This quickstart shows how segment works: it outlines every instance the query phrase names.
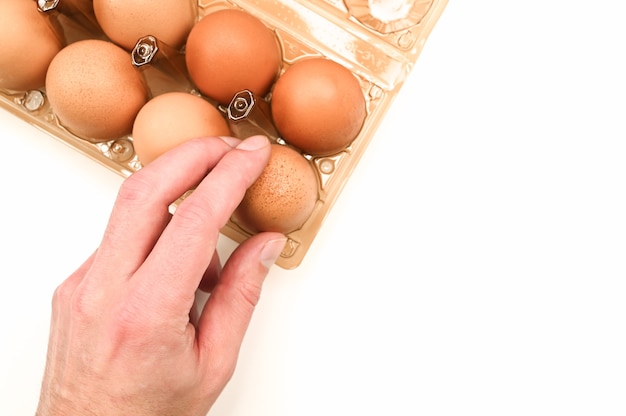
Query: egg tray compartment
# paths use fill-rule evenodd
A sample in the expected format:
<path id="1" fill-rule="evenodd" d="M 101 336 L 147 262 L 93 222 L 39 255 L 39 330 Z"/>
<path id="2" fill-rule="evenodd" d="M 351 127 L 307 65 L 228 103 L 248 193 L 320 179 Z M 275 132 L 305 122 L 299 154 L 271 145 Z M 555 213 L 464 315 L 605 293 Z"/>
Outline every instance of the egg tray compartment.
<path id="1" fill-rule="evenodd" d="M 276 264 L 283 268 L 291 270 L 300 264 L 319 230 L 327 214 L 337 199 L 407 76 L 411 71 L 427 38 L 446 5 L 447 0 L 391 0 L 395 7 L 387 13 L 402 13 L 402 18 L 384 20 L 372 13 L 377 0 L 324 0 L 310 1 L 282 0 L 264 1 L 242 0 L 224 1 L 198 0 L 199 19 L 205 15 L 223 8 L 240 8 L 257 17 L 274 31 L 281 47 L 282 59 L 281 74 L 300 58 L 321 56 L 334 60 L 347 68 L 359 79 L 367 104 L 367 115 L 360 133 L 348 147 L 337 154 L 321 157 L 304 154 L 315 169 L 318 179 L 318 200 L 311 215 L 301 228 L 288 234 L 288 242 Z M 141 168 L 141 164 L 134 153 L 130 136 L 99 143 L 93 143 L 71 134 L 59 124 L 45 97 L 45 88 L 33 91 L 0 91 L 0 105 L 17 116 L 64 142 L 80 152 L 125 177 Z M 222 230 L 222 234 L 240 243 L 251 235 L 231 220 Z M 68 38 L 82 38 L 84 34 L 71 33 L 74 28 L 68 26 Z M 145 71 L 146 77 L 159 77 L 164 75 L 159 71 Z M 269 137 L 273 141 L 285 144 L 279 137 Z M 94 33 L 92 38 L 102 38 L 102 33 Z M 173 79 L 179 79 L 180 74 L 171 74 Z M 196 89 L 190 93 L 200 94 Z"/>

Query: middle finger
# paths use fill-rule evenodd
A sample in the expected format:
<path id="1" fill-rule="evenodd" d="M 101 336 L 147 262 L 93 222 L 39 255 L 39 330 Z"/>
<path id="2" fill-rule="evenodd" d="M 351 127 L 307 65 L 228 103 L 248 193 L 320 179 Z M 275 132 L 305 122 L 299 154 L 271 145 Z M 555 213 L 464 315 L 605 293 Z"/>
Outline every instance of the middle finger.
<path id="1" fill-rule="evenodd" d="M 108 275 L 113 273 L 123 279 L 130 277 L 143 263 L 166 226 L 170 219 L 169 206 L 188 190 L 194 187 L 239 141 L 238 139 L 210 137 L 188 141 L 170 151 L 129 177 L 121 187 L 93 266 L 94 270 L 103 271 Z M 93 273 L 97 276 L 102 273 Z"/>

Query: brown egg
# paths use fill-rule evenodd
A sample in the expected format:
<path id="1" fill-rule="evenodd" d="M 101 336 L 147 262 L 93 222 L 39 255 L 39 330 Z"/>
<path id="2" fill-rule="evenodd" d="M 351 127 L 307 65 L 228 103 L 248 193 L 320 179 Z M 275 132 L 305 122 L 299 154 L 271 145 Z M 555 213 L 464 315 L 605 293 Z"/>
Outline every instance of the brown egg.
<path id="1" fill-rule="evenodd" d="M 44 86 L 47 69 L 54 56 L 60 51 L 64 43 L 60 30 L 56 30 L 46 16 L 37 10 L 37 3 L 33 1 L 21 0 L 0 0 L 0 7 L 0 70 L 0 88 L 21 91 L 40 88 Z"/>
<path id="2" fill-rule="evenodd" d="M 224 105 L 228 104 L 236 93 L 246 89 L 259 96 L 263 96 L 268 93 L 278 73 L 280 65 L 280 52 L 275 34 L 257 18 L 243 11 L 232 9 L 225 9 L 208 14 L 197 23 L 191 31 L 186 44 L 186 61 L 190 76 L 195 84 L 202 93 Z"/>
<path id="3" fill-rule="evenodd" d="M 190 0 L 94 0 L 93 5 L 96 18 L 103 30 L 111 40 L 129 51 L 133 49 L 139 39 L 149 35 L 153 36 L 162 42 L 179 50 L 183 45 L 196 19 L 197 11 L 197 2 Z"/>
<path id="4" fill-rule="evenodd" d="M 150 100 L 140 111 L 135 120 L 132 135 L 136 154 L 144 166 L 152 161 L 165 152 L 190 139 L 198 137 L 230 135 L 228 124 L 220 112 L 216 108 L 203 98 L 184 92 L 170 92 L 158 96 Z"/>
<path id="5" fill-rule="evenodd" d="M 331 60 L 323 58 L 307 58 L 296 62 L 281 75 L 273 89 L 271 101 L 272 117 L 281 136 L 288 143 L 312 155 L 329 155 L 340 151 L 349 145 L 358 135 L 366 117 L 366 106 L 365 99 L 358 80 L 348 69 Z"/>
<path id="6" fill-rule="evenodd" d="M 132 65 L 129 53 L 110 42 L 99 40 L 81 40 L 66 47 L 51 61 L 46 80 L 47 95 L 53 110 L 62 125 L 78 136 L 95 141 L 108 140 L 126 135 L 131 132 L 135 117 L 148 98 L 148 93 L 144 78 L 139 70 Z"/>
<path id="7" fill-rule="evenodd" d="M 234 222 L 251 232 L 272 231 L 288 233 L 300 228 L 310 216 L 315 206 L 318 196 L 318 184 L 316 174 L 309 161 L 298 152 L 288 146 L 277 144 L 272 144 L 272 152 L 268 164 L 261 175 L 247 191 L 243 200 L 236 210 L 233 216 Z"/>

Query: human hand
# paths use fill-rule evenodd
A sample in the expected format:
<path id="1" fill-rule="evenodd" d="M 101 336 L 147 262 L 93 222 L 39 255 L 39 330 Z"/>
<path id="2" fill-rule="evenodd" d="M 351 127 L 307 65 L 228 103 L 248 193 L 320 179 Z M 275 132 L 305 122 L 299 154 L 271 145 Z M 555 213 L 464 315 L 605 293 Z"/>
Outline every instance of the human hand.
<path id="1" fill-rule="evenodd" d="M 132 175 L 122 185 L 100 246 L 90 258 L 56 289 L 53 300 L 47 361 L 37 416 L 68 415 L 198 416 L 206 414 L 234 372 L 241 343 L 261 291 L 262 281 L 285 244 L 284 235 L 276 233 L 260 233 L 243 242 L 232 254 L 222 269 L 215 254 L 219 231 L 226 223 L 247 189 L 260 174 L 269 160 L 270 144 L 265 137 L 258 136 L 242 141 L 230 138 L 208 138 L 192 140 L 174 149 Z M 197 321 L 189 318 L 194 307 L 195 292 L 202 282 L 202 287 L 213 290 Z M 167 207 L 186 191 L 196 186 L 194 192 L 181 202 L 172 217 Z"/>

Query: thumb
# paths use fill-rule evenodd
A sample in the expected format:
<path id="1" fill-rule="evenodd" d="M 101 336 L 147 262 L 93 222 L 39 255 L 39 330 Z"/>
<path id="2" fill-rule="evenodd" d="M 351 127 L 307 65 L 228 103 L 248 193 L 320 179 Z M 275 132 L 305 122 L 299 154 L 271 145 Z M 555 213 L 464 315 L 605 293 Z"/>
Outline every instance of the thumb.
<path id="1" fill-rule="evenodd" d="M 200 359 L 209 360 L 203 364 L 210 367 L 212 372 L 219 371 L 215 366 L 223 366 L 222 370 L 230 375 L 234 369 L 241 344 L 256 305 L 260 297 L 262 285 L 269 269 L 283 250 L 287 238 L 279 233 L 268 232 L 254 235 L 237 247 L 224 266 L 220 277 L 211 293 L 200 318 L 197 328 Z"/>

